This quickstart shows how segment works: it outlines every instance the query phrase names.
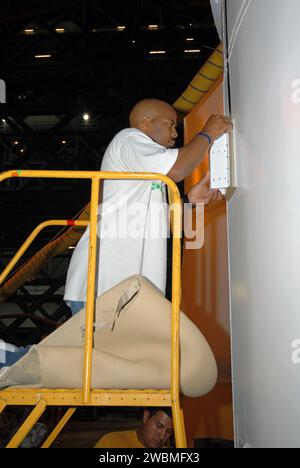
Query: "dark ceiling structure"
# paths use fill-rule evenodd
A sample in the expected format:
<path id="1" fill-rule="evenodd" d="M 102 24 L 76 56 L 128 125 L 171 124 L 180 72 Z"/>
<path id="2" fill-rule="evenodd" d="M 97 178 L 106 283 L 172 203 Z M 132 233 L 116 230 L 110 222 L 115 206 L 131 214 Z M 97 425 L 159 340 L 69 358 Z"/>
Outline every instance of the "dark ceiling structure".
<path id="1" fill-rule="evenodd" d="M 39 170 L 98 170 L 106 147 L 113 136 L 128 125 L 128 115 L 132 106 L 142 98 L 153 97 L 173 103 L 180 95 L 218 44 L 219 40 L 213 21 L 209 0 L 2 0 L 0 4 L 0 79 L 6 83 L 6 102 L 0 103 L 0 172 L 16 169 Z M 89 183 L 74 180 L 25 179 L 12 179 L 0 184 L 0 271 L 39 223 L 49 219 L 70 219 L 89 201 Z M 67 259 L 62 265 L 57 258 L 43 271 L 39 284 L 48 284 L 48 299 L 58 303 L 62 300 L 56 294 L 64 282 Z M 20 290 L 13 299 L 23 313 L 39 315 L 46 321 L 51 317 L 42 304 L 47 299 L 42 295 L 30 303 L 29 292 L 31 286 Z M 25 256 L 25 260 L 56 235 L 57 229 L 48 229 L 39 236 Z M 40 336 L 40 332 L 28 338 L 27 342 L 36 342 Z M 54 322 L 64 313 L 57 310 Z M 19 325 L 25 319 L 17 319 Z M 10 336 L 9 328 L 4 336 Z"/>

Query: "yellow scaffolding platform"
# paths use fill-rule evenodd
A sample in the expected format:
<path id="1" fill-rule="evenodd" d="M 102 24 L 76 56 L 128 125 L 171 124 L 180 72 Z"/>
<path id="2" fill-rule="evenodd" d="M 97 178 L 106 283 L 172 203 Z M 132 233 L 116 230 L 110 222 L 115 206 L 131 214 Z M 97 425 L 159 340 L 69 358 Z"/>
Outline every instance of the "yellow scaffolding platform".
<path id="1" fill-rule="evenodd" d="M 86 328 L 84 348 L 83 383 L 83 388 L 77 389 L 41 389 L 7 388 L 0 392 L 0 414 L 8 405 L 18 405 L 35 406 L 32 411 L 8 444 L 6 448 L 17 448 L 39 419 L 48 406 L 65 406 L 69 408 L 42 446 L 48 449 L 79 406 L 151 406 L 172 407 L 175 438 L 177 448 L 186 448 L 186 440 L 183 415 L 180 405 L 179 388 L 179 337 L 180 315 L 181 273 L 181 204 L 179 191 L 175 183 L 167 177 L 157 173 L 125 173 L 93 171 L 86 172 L 80 171 L 42 171 L 14 170 L 0 173 L 0 182 L 14 177 L 29 178 L 86 179 L 91 179 L 91 200 L 90 221 L 51 220 L 41 224 L 36 228 L 24 243 L 0 276 L 0 286 L 39 232 L 46 227 L 55 225 L 60 226 L 76 225 L 83 226 L 90 225 L 86 314 Z M 141 390 L 99 390 L 91 389 L 91 377 L 93 338 L 95 283 L 97 248 L 97 210 L 99 199 L 100 181 L 106 179 L 125 180 L 160 180 L 168 186 L 170 199 L 173 210 L 172 222 L 173 238 L 172 283 L 171 357 L 171 376 L 170 389 L 154 390 L 149 389 Z"/>

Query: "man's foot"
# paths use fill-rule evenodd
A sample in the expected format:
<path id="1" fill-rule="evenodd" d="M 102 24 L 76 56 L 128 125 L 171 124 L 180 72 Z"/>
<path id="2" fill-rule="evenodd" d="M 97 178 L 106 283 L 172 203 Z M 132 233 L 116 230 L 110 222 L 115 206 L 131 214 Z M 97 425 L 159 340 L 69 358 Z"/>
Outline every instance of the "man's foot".
<path id="1" fill-rule="evenodd" d="M 29 349 L 29 346 L 25 348 L 23 347 L 18 347 L 14 345 L 5 342 L 4 340 L 0 339 L 0 368 L 5 367 L 3 366 L 8 367 L 13 365 L 27 353 Z"/>
<path id="2" fill-rule="evenodd" d="M 9 343 L 5 342 L 4 340 L 0 339 L 0 350 L 10 352 L 14 352 L 18 351 L 18 347 Z"/>
<path id="3" fill-rule="evenodd" d="M 7 368 L 7 358 L 8 354 L 13 355 L 18 351 L 17 347 L 11 344 L 5 342 L 4 340 L 0 339 L 0 378 L 4 374 Z"/>

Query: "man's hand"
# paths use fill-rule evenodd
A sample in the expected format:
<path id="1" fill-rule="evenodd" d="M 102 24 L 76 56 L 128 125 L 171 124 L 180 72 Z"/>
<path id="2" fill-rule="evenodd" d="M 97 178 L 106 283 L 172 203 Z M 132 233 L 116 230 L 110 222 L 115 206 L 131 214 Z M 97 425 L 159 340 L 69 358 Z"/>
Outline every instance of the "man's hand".
<path id="1" fill-rule="evenodd" d="M 228 117 L 219 115 L 212 115 L 208 120 L 203 129 L 203 131 L 207 133 L 212 139 L 213 140 L 220 138 L 223 134 L 232 132 L 233 126 L 233 125 L 231 121 Z"/>
<path id="2" fill-rule="evenodd" d="M 217 200 L 221 200 L 223 198 L 221 194 L 218 190 L 210 190 L 210 174 L 211 173 L 207 172 L 204 178 L 198 183 L 189 191 L 187 195 L 190 203 L 197 204 L 202 204 L 206 205 Z"/>

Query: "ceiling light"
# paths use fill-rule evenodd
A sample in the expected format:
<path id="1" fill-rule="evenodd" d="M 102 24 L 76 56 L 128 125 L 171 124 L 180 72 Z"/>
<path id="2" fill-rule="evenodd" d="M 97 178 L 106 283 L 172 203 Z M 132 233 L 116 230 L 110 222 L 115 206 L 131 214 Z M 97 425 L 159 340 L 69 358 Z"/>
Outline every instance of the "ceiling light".
<path id="1" fill-rule="evenodd" d="M 42 58 L 51 58 L 51 54 L 39 54 L 34 56 L 36 57 L 34 58 L 39 58 L 37 59 Z"/>
<path id="2" fill-rule="evenodd" d="M 19 144 L 19 140 L 18 142 L 17 140 L 12 143 L 17 146 Z"/>
<path id="3" fill-rule="evenodd" d="M 148 24 L 148 29 L 151 30 L 157 30 L 159 27 L 159 25 L 155 24 L 150 24 L 149 26 Z"/>
<path id="4" fill-rule="evenodd" d="M 66 140 L 62 140 L 61 143 L 61 144 L 65 145 L 67 143 Z"/>
<path id="5" fill-rule="evenodd" d="M 4 119 L 2 119 L 2 123 L 6 123 L 6 120 Z"/>
<path id="6" fill-rule="evenodd" d="M 34 33 L 34 29 L 26 29 L 24 30 L 25 34 L 33 34 Z"/>
<path id="7" fill-rule="evenodd" d="M 63 28 L 57 28 L 54 30 L 58 33 L 64 33 L 65 31 L 65 29 Z"/>
<path id="8" fill-rule="evenodd" d="M 187 40 L 185 41 L 190 41 L 188 42 L 194 41 L 194 38 L 190 37 L 185 39 Z"/>
<path id="9" fill-rule="evenodd" d="M 127 27 L 123 25 L 121 26 L 117 26 L 117 30 L 120 31 L 124 31 L 126 28 Z"/>
<path id="10" fill-rule="evenodd" d="M 148 52 L 150 53 L 148 54 L 153 55 L 162 55 L 166 53 L 166 50 L 152 50 Z"/>
<path id="11" fill-rule="evenodd" d="M 21 148 L 20 153 L 24 153 L 24 149 L 22 149 Z"/>
<path id="12" fill-rule="evenodd" d="M 186 53 L 199 53 L 202 51 L 199 49 L 188 49 L 183 51 Z"/>
<path id="13" fill-rule="evenodd" d="M 88 121 L 90 119 L 90 115 L 88 113 L 84 113 L 83 115 L 83 119 L 84 121 Z"/>

